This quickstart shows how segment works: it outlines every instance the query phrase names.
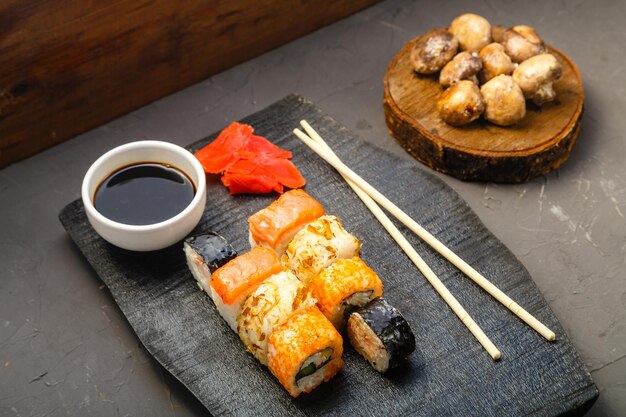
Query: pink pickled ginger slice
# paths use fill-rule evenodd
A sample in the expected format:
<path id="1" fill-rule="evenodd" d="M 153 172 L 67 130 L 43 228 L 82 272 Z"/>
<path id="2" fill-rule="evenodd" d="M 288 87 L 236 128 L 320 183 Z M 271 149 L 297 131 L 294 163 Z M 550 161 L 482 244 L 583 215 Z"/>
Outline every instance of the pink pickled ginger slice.
<path id="1" fill-rule="evenodd" d="M 238 161 L 237 153 L 241 151 L 248 143 L 253 135 L 253 128 L 248 125 L 233 122 L 223 130 L 214 141 L 198 151 L 195 155 L 204 168 L 205 172 L 215 174 L 224 172 L 230 166 Z"/>
<path id="2" fill-rule="evenodd" d="M 201 163 L 206 173 L 216 174 L 223 173 L 222 183 L 229 188 L 230 194 L 251 193 L 264 193 L 275 191 L 279 193 L 283 193 L 283 185 L 292 188 L 301 188 L 306 182 L 296 167 L 288 158 L 292 158 L 292 153 L 277 146 L 265 138 L 254 134 L 251 126 L 234 122 L 223 130 L 213 142 L 196 152 L 195 156 Z"/>

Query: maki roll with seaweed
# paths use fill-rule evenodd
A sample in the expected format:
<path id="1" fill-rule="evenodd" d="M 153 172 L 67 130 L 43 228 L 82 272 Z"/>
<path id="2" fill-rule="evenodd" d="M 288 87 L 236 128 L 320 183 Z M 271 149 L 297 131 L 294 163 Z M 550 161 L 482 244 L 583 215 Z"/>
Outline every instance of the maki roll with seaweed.
<path id="1" fill-rule="evenodd" d="M 225 264 L 236 257 L 237 253 L 229 243 L 220 235 L 214 232 L 209 232 L 190 237 L 185 239 L 183 247 L 188 266 L 199 287 L 207 293 L 213 299 L 213 295 L 210 286 L 210 278 L 212 273 Z"/>
<path id="2" fill-rule="evenodd" d="M 342 332 L 350 312 L 366 304 L 371 300 L 382 295 L 383 284 L 377 274 L 358 257 L 346 259 L 340 259 L 312 279 L 310 285 L 311 294 L 318 300 L 318 306 L 322 312 L 338 330 Z"/>
<path id="3" fill-rule="evenodd" d="M 324 215 L 324 208 L 320 203 L 301 189 L 295 189 L 284 193 L 276 200 L 267 207 L 254 214 L 248 219 L 249 225 L 249 238 L 251 247 L 262 245 L 272 249 L 280 256 L 296 233 L 309 223 Z"/>
<path id="4" fill-rule="evenodd" d="M 308 285 L 311 279 L 339 259 L 359 256 L 361 244 L 357 238 L 345 230 L 337 217 L 330 215 L 324 215 L 307 225 L 294 236 L 281 259 L 286 268 L 292 270 L 304 284 Z"/>
<path id="5" fill-rule="evenodd" d="M 284 323 L 275 329 L 269 337 L 267 359 L 268 368 L 292 397 L 297 397 L 302 393 L 310 392 L 323 382 L 330 380 L 342 367 L 343 342 L 342 337 L 316 306 L 298 311 L 294 314 Z"/>
<path id="6" fill-rule="evenodd" d="M 383 373 L 396 366 L 415 350 L 415 340 L 414 335 L 408 323 L 396 308 L 390 305 L 382 297 L 378 297 L 352 313 L 348 319 L 347 328 L 348 337 L 352 345 L 372 366 L 377 371 Z"/>

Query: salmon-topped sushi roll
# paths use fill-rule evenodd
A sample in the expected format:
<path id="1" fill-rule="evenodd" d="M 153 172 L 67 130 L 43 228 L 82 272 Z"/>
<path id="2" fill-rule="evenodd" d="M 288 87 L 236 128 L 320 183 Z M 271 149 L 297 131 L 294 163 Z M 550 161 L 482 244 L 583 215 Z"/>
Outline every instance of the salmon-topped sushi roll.
<path id="1" fill-rule="evenodd" d="M 249 224 L 249 236 L 251 247 L 261 245 L 273 249 L 280 257 L 296 233 L 306 225 L 324 214 L 324 208 L 320 203 L 301 189 L 295 189 L 284 193 L 270 205 L 251 216 L 248 220 Z"/>
<path id="2" fill-rule="evenodd" d="M 312 279 L 310 285 L 311 294 L 318 300 L 318 307 L 338 330 L 342 332 L 348 317 L 352 311 L 366 304 L 371 300 L 382 295 L 383 284 L 377 274 L 358 257 L 347 259 L 340 259 Z"/>
<path id="3" fill-rule="evenodd" d="M 295 312 L 301 309 L 315 306 L 316 300 L 310 296 L 306 288 L 291 271 L 283 271 L 268 278 L 253 292 L 249 295 L 243 306 L 238 322 L 238 334 L 246 347 L 262 364 L 266 365 L 268 340 L 274 329 L 284 322 Z"/>
<path id="4" fill-rule="evenodd" d="M 329 215 L 325 215 L 310 223 L 296 234 L 289 244 L 281 260 L 287 269 L 293 270 L 297 277 L 308 286 L 310 280 L 324 269 L 339 259 L 346 258 L 351 258 L 359 255 L 361 244 L 358 239 L 346 231 L 337 217 Z"/>
<path id="5" fill-rule="evenodd" d="M 289 393 L 294 397 L 310 392 L 323 382 L 330 380 L 342 367 L 343 342 L 342 337 L 316 306 L 296 312 L 283 324 L 273 331 L 269 338 L 267 359 L 268 367 L 272 373 Z"/>
<path id="6" fill-rule="evenodd" d="M 218 269 L 211 275 L 210 284 L 214 302 L 220 314 L 228 323 L 233 330 L 237 333 L 237 319 L 240 313 L 242 305 L 248 296 L 268 277 L 282 271 L 283 267 L 275 253 L 271 250 L 264 247 L 255 247 L 250 251 L 233 259 Z"/>

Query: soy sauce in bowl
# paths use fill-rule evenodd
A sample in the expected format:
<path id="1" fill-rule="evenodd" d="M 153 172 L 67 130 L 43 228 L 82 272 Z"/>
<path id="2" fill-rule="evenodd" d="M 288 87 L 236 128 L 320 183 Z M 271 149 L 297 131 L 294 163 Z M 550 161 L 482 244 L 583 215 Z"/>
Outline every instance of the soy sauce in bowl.
<path id="1" fill-rule="evenodd" d="M 157 223 L 170 219 L 184 210 L 193 200 L 195 193 L 194 183 L 180 170 L 170 165 L 154 162 L 145 162 L 122 167 L 108 176 L 96 189 L 93 200 L 96 210 L 109 219 L 121 223 L 131 225 L 148 225 Z"/>

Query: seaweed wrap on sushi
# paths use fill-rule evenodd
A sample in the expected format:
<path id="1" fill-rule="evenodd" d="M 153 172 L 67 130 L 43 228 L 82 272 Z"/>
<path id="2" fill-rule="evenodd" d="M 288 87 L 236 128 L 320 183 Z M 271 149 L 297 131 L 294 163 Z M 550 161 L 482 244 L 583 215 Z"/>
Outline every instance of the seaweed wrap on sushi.
<path id="1" fill-rule="evenodd" d="M 312 294 L 318 301 L 318 306 L 320 310 L 338 330 L 342 331 L 350 313 L 356 309 L 366 304 L 371 300 L 382 295 L 383 284 L 377 274 L 358 257 L 340 259 L 314 277 L 310 283 L 310 290 Z"/>
<path id="2" fill-rule="evenodd" d="M 306 288 L 291 271 L 283 271 L 268 278 L 253 292 L 249 295 L 243 305 L 237 328 L 240 338 L 248 350 L 263 364 L 267 365 L 267 358 L 268 340 L 274 329 L 287 320 L 295 311 L 315 305 L 316 300 L 310 296 Z"/>
<path id="3" fill-rule="evenodd" d="M 280 257 L 296 233 L 306 225 L 324 214 L 324 208 L 320 203 L 304 191 L 300 189 L 295 189 L 286 192 L 267 207 L 249 217 L 249 238 L 251 247 L 262 245 L 274 250 Z"/>
<path id="4" fill-rule="evenodd" d="M 214 232 L 207 232 L 205 233 L 187 238 L 184 242 L 183 248 L 188 266 L 199 287 L 203 290 L 213 299 L 213 296 L 210 285 L 210 278 L 212 273 L 232 259 L 236 257 L 237 253 L 224 237 Z"/>
<path id="5" fill-rule="evenodd" d="M 307 285 L 312 278 L 339 259 L 359 256 L 361 244 L 357 238 L 345 230 L 337 217 L 330 215 L 324 215 L 307 225 L 294 236 L 282 258 L 283 263 L 287 269 L 293 270 L 297 277 Z"/>
<path id="6" fill-rule="evenodd" d="M 378 297 L 352 313 L 348 319 L 347 328 L 347 333 L 351 344 L 372 366 L 377 371 L 383 373 L 396 366 L 415 350 L 415 340 L 414 335 L 408 323 L 396 308 L 390 305 L 382 297 Z"/>
<path id="7" fill-rule="evenodd" d="M 310 392 L 323 382 L 330 380 L 342 367 L 343 342 L 341 336 L 334 327 L 319 310 L 316 306 L 297 311 L 284 323 L 273 331 L 269 338 L 267 359 L 268 367 L 272 373 L 291 396 L 297 397 L 302 393 Z"/>
<path id="8" fill-rule="evenodd" d="M 268 277 L 282 271 L 283 267 L 275 253 L 267 248 L 259 246 L 246 253 L 238 256 L 219 268 L 211 275 L 210 284 L 214 302 L 220 314 L 235 332 L 237 332 L 237 321 L 243 304 L 248 296 Z"/>

